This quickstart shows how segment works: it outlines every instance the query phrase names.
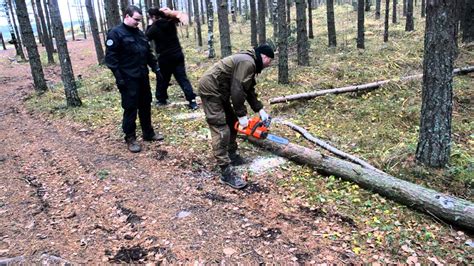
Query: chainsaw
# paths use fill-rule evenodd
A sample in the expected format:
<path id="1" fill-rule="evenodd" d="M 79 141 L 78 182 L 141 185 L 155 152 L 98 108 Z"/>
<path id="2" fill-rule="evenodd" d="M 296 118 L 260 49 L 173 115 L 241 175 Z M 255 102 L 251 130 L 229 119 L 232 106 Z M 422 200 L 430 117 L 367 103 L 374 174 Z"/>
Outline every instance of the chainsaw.
<path id="1" fill-rule="evenodd" d="M 278 136 L 269 133 L 269 129 L 271 122 L 271 117 L 263 121 L 257 116 L 249 119 L 248 126 L 244 128 L 240 125 L 238 121 L 235 124 L 235 128 L 238 132 L 247 136 L 251 136 L 258 139 L 266 139 L 274 142 L 279 144 L 286 145 L 289 143 L 288 139 Z"/>

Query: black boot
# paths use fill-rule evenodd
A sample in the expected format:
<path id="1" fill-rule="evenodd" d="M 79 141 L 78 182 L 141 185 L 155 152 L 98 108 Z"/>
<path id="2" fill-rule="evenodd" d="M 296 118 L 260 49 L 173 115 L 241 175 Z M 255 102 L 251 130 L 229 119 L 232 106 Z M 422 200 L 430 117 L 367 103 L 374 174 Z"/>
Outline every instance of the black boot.
<path id="1" fill-rule="evenodd" d="M 221 176 L 220 181 L 236 189 L 240 189 L 244 188 L 247 184 L 247 182 L 242 179 L 240 175 L 237 174 L 234 170 L 232 166 L 228 165 L 226 166 L 221 166 Z"/>
<path id="2" fill-rule="evenodd" d="M 239 166 L 248 163 L 248 160 L 245 159 L 236 152 L 229 152 L 229 158 L 231 161 L 231 165 L 234 166 Z"/>
<path id="3" fill-rule="evenodd" d="M 136 137 L 127 137 L 126 140 L 127 146 L 129 151 L 133 153 L 137 153 L 141 151 L 141 147 L 137 141 L 136 142 Z"/>

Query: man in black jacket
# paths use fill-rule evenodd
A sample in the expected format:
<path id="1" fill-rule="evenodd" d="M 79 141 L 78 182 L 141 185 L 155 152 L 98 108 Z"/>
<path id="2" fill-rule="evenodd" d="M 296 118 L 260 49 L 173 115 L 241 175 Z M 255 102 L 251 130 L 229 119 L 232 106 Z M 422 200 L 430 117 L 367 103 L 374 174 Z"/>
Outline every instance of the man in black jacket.
<path id="1" fill-rule="evenodd" d="M 147 11 L 153 23 L 147 29 L 146 34 L 149 40 L 155 42 L 156 52 L 159 55 L 158 60 L 161 67 L 161 71 L 163 79 L 157 79 L 156 96 L 158 106 L 166 105 L 168 97 L 167 91 L 172 74 L 179 84 L 185 95 L 186 100 L 189 102 L 188 107 L 193 110 L 199 108 L 195 101 L 196 96 L 186 74 L 185 63 L 185 58 L 178 37 L 176 24 L 180 22 L 187 22 L 187 16 L 183 13 L 165 8 L 151 8 Z"/>
<path id="2" fill-rule="evenodd" d="M 138 152 L 142 149 L 136 140 L 136 118 L 139 117 L 144 141 L 150 141 L 163 140 L 164 136 L 155 133 L 151 123 L 151 106 L 152 98 L 149 80 L 149 71 L 147 65 L 155 72 L 157 76 L 160 76 L 160 70 L 146 37 L 138 27 L 142 19 L 142 14 L 140 8 L 133 6 L 129 6 L 125 11 L 123 23 L 110 30 L 107 36 L 105 63 L 112 71 L 116 80 L 116 84 L 121 94 L 123 113 L 122 127 L 125 134 L 125 138 L 128 148 L 132 152 Z"/>

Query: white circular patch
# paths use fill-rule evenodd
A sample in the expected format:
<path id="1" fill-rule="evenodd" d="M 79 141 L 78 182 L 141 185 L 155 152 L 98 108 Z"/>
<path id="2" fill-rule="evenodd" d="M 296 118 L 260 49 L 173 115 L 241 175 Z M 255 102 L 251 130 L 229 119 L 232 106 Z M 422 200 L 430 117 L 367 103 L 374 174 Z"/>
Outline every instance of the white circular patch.
<path id="1" fill-rule="evenodd" d="M 106 43 L 107 46 L 112 46 L 114 43 L 115 42 L 111 39 L 108 39 Z"/>

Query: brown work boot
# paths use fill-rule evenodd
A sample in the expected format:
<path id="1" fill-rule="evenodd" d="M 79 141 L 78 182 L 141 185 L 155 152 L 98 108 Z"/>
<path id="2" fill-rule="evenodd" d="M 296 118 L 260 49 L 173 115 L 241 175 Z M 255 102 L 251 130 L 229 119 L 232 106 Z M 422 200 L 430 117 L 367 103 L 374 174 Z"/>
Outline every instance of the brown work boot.
<path id="1" fill-rule="evenodd" d="M 221 166 L 221 175 L 220 180 L 221 182 L 230 186 L 233 188 L 238 189 L 242 189 L 247 186 L 247 181 L 243 180 L 241 176 L 235 172 L 232 166 L 228 165 L 226 166 Z"/>
<path id="2" fill-rule="evenodd" d="M 127 146 L 129 151 L 133 153 L 137 153 L 141 151 L 141 147 L 138 142 L 137 142 L 135 137 L 131 137 L 126 139 Z"/>
<path id="3" fill-rule="evenodd" d="M 142 138 L 146 141 L 162 141 L 164 140 L 164 136 L 162 134 L 156 133 L 151 137 L 149 138 L 144 138 L 146 137 Z"/>

